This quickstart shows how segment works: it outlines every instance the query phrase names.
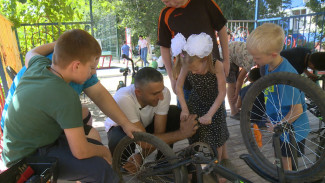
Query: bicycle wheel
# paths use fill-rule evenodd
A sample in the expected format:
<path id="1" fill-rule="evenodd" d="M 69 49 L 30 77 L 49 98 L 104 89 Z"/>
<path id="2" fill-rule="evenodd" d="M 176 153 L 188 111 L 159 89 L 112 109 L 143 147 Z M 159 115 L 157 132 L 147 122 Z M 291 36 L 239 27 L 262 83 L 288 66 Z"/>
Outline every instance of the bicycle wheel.
<path id="1" fill-rule="evenodd" d="M 323 90 L 310 80 L 293 73 L 279 72 L 262 77 L 251 86 L 244 98 L 241 113 L 241 130 L 245 144 L 248 150 L 255 162 L 264 172 L 277 179 L 277 167 L 274 162 L 275 158 L 272 137 L 275 132 L 269 132 L 265 126 L 254 130 L 252 121 L 262 126 L 264 122 L 271 121 L 280 123 L 284 116 L 292 114 L 287 112 L 297 106 L 297 100 L 299 99 L 306 102 L 306 105 L 300 104 L 303 109 L 299 114 L 291 115 L 292 118 L 297 118 L 301 116 L 307 116 L 304 120 L 300 120 L 299 127 L 294 121 L 293 126 L 294 130 L 292 130 L 294 140 L 288 141 L 288 133 L 283 132 L 280 138 L 282 142 L 287 142 L 288 146 L 282 144 L 281 148 L 293 154 L 296 152 L 300 155 L 295 161 L 295 157 L 291 158 L 291 165 L 296 167 L 296 170 L 285 170 L 285 177 L 287 182 L 309 182 L 321 179 L 325 174 L 324 147 L 323 139 L 324 131 L 324 122 L 322 121 L 325 113 L 325 94 Z M 254 131 L 260 131 L 260 140 L 255 139 Z M 297 147 L 294 142 L 299 143 L 305 138 L 305 143 Z M 287 157 L 285 163 L 290 164 Z M 270 114 L 270 111 L 276 112 L 276 114 Z M 284 130 L 291 131 L 284 127 Z M 314 108 L 317 112 L 312 112 Z"/>
<path id="2" fill-rule="evenodd" d="M 115 149 L 113 157 L 113 162 L 112 167 L 118 174 L 122 182 L 174 182 L 179 183 L 187 181 L 187 171 L 184 167 L 168 168 L 172 165 L 176 165 L 174 164 L 177 163 L 177 158 L 175 154 L 169 146 L 164 142 L 155 136 L 147 133 L 138 132 L 133 134 L 135 139 L 131 139 L 128 137 L 124 137 L 119 143 Z M 137 161 L 133 161 L 133 159 L 137 159 Z"/>

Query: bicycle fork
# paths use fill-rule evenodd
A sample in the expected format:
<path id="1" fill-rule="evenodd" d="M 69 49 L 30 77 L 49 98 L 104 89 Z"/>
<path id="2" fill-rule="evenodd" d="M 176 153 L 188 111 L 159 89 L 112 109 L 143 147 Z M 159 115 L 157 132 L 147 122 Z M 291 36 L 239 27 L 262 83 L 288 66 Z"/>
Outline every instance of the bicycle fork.
<path id="1" fill-rule="evenodd" d="M 274 129 L 273 140 L 275 156 L 275 165 L 277 166 L 277 170 L 279 181 L 280 183 L 284 183 L 286 182 L 283 164 L 282 159 L 281 149 L 280 144 L 280 137 L 282 134 L 288 131 L 289 133 L 289 138 L 290 144 L 294 145 L 293 146 L 292 157 L 293 160 L 291 161 L 295 163 L 292 164 L 293 168 L 293 169 L 297 169 L 297 153 L 296 148 L 297 150 L 297 144 L 294 138 L 293 128 L 291 124 L 287 123 L 280 125 L 275 127 Z M 287 127 L 284 128 L 284 127 L 285 126 Z M 284 131 L 284 129 L 285 129 L 285 132 Z"/>

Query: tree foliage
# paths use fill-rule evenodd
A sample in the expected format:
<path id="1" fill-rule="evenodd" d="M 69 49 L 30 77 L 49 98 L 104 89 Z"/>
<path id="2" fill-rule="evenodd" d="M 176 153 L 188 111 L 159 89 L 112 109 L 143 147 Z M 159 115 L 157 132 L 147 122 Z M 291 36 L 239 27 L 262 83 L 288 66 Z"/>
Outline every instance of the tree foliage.
<path id="1" fill-rule="evenodd" d="M 160 12 L 164 5 L 160 0 L 122 0 L 124 1 L 118 0 L 111 0 L 109 6 L 110 8 L 110 12 L 115 14 L 117 18 L 117 27 L 119 31 L 120 37 L 124 37 L 125 26 L 131 28 L 132 40 L 133 43 L 137 43 L 138 36 L 141 35 L 150 37 L 153 44 L 157 39 L 157 32 L 158 20 Z"/>
<path id="2" fill-rule="evenodd" d="M 44 23 L 59 23 L 50 27 L 43 27 L 37 26 L 25 28 L 24 32 L 32 32 L 32 36 L 27 37 L 23 34 L 18 35 L 20 40 L 24 40 L 21 44 L 23 52 L 39 44 L 43 44 L 47 41 L 55 40 L 56 36 L 67 29 L 78 28 L 89 29 L 90 25 L 61 25 L 61 22 L 71 22 L 90 21 L 90 13 L 89 4 L 90 0 L 4 0 L 0 0 L 0 12 L 14 23 L 16 28 L 25 23 L 31 24 Z M 92 0 L 93 10 L 93 19 L 95 23 L 103 19 L 104 16 L 111 14 L 116 15 L 116 27 L 120 45 L 125 36 L 125 27 L 132 28 L 132 42 L 136 43 L 139 35 L 149 36 L 153 45 L 157 39 L 158 20 L 160 12 L 164 5 L 160 0 Z M 215 0 L 220 7 L 226 18 L 230 20 L 254 20 L 256 0 Z M 259 19 L 272 17 L 283 16 L 283 10 L 291 5 L 291 0 L 259 0 Z M 319 0 L 311 0 L 305 5 L 309 7 L 315 12 L 319 12 L 324 11 L 324 7 L 322 7 Z M 34 40 L 37 32 L 39 34 L 40 40 Z"/>
<path id="3" fill-rule="evenodd" d="M 41 23 L 73 21 L 79 21 L 84 20 L 85 16 L 83 15 L 89 14 L 89 9 L 88 0 L 53 0 L 49 1 L 37 0 L 29 0 L 24 3 L 19 2 L 22 1 L 13 0 L 0 0 L 0 12 L 10 20 L 14 23 L 15 27 L 19 27 L 23 23 L 27 23 L 31 24 L 36 23 Z"/>
<path id="4" fill-rule="evenodd" d="M 24 56 L 28 50 L 36 46 L 50 42 L 56 40 L 60 34 L 69 29 L 76 28 L 80 28 L 81 25 L 76 24 L 74 25 L 62 25 L 61 22 L 76 22 L 89 20 L 89 0 L 53 0 L 49 1 L 37 0 L 0 0 L 0 12 L 11 21 L 13 22 L 15 28 L 17 28 L 19 43 L 20 43 L 21 51 L 22 56 Z M 41 23 L 53 23 L 51 26 L 37 25 Z M 33 26 L 27 26 L 21 27 L 22 24 L 36 24 Z"/>

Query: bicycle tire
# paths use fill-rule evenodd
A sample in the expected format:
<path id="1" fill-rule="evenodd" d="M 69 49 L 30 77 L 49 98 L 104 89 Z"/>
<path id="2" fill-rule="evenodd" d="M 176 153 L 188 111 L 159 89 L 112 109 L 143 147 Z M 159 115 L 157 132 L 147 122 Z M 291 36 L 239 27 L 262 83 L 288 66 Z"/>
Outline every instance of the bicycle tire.
<path id="1" fill-rule="evenodd" d="M 157 137 L 151 134 L 140 132 L 133 133 L 134 138 L 132 139 L 126 136 L 119 143 L 116 147 L 113 156 L 113 161 L 112 166 L 115 171 L 119 175 L 121 182 L 130 182 L 124 177 L 128 176 L 128 178 L 132 180 L 133 178 L 140 179 L 134 182 L 142 182 L 143 176 L 145 171 L 149 168 L 158 168 L 162 164 L 166 163 L 173 164 L 177 163 L 177 158 L 175 154 L 171 148 L 164 142 Z M 140 170 L 135 173 L 131 173 L 124 170 L 121 168 L 124 166 L 122 160 L 126 160 L 125 154 L 125 150 L 129 149 L 127 153 L 130 153 L 130 146 L 134 146 L 134 145 L 143 143 L 147 143 L 151 147 L 161 151 L 164 158 L 159 160 L 157 166 L 151 166 L 151 164 L 155 164 L 157 160 L 149 159 L 151 158 L 146 159 L 148 156 L 142 154 L 142 148 L 137 148 L 143 159 L 143 163 L 140 168 Z M 183 167 L 178 167 L 174 168 L 172 173 L 168 172 L 165 178 L 168 179 L 171 177 L 172 181 L 178 183 L 187 182 L 187 169 Z M 162 182 L 162 175 L 159 175 L 159 179 L 158 176 L 154 176 L 147 178 L 144 182 Z"/>
<path id="2" fill-rule="evenodd" d="M 309 79 L 303 77 L 293 73 L 283 72 L 270 74 L 261 78 L 255 82 L 253 84 L 245 96 L 243 102 L 240 121 L 241 132 L 246 146 L 254 161 L 265 173 L 276 179 L 278 178 L 277 171 L 277 167 L 269 160 L 272 155 L 266 153 L 262 151 L 267 149 L 266 143 L 264 147 L 258 147 L 251 126 L 251 112 L 255 101 L 260 93 L 265 91 L 266 88 L 273 86 L 276 88 L 281 85 L 285 87 L 286 85 L 294 87 L 301 91 L 315 102 L 321 115 L 324 116 L 325 112 L 325 94 L 323 90 Z M 312 153 L 307 155 L 316 160 L 315 161 L 296 171 L 285 171 L 285 176 L 286 182 L 310 182 L 322 179 L 325 173 L 324 147 L 320 147 L 320 144 L 313 142 L 309 142 L 312 137 L 310 132 L 307 137 L 305 145 L 316 146 L 314 149 L 321 148 L 322 150 L 318 158 L 314 158 Z M 309 125 L 315 122 L 314 120 L 315 116 L 310 115 L 308 118 Z M 301 159 L 304 159 L 307 153 L 302 154 Z M 321 125 L 324 127 L 324 124 L 321 120 Z M 267 138 L 267 135 L 263 134 L 263 137 Z M 308 111 L 305 112 L 309 115 Z"/>

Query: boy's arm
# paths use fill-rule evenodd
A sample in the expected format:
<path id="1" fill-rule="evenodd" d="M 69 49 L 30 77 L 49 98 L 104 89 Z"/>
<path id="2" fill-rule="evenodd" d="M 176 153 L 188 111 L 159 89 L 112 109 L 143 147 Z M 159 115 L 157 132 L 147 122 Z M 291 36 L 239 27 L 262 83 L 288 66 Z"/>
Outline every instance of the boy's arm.
<path id="1" fill-rule="evenodd" d="M 216 112 L 217 111 L 224 100 L 226 95 L 226 80 L 224 72 L 223 63 L 219 62 L 221 61 L 216 61 L 215 66 L 216 75 L 218 83 L 218 95 L 213 104 L 210 108 L 209 110 L 203 117 L 199 118 L 199 121 L 203 124 L 211 124 L 212 117 Z"/>
<path id="2" fill-rule="evenodd" d="M 188 73 L 188 69 L 186 67 L 182 67 L 179 75 L 176 82 L 176 93 L 178 97 L 180 105 L 181 105 L 182 112 L 181 113 L 181 120 L 185 120 L 189 115 L 189 111 L 184 97 L 184 93 L 183 88 L 186 77 Z"/>
<path id="3" fill-rule="evenodd" d="M 294 104 L 296 105 L 292 105 L 289 112 L 287 114 L 280 122 L 283 123 L 283 122 L 287 122 L 291 124 L 298 119 L 303 112 L 302 104 Z"/>
<path id="4" fill-rule="evenodd" d="M 131 123 L 122 111 L 106 88 L 99 82 L 96 83 L 96 84 L 92 86 L 85 89 L 84 91 L 87 95 L 99 108 L 103 113 L 123 128 L 124 132 L 131 138 L 133 138 L 132 132 L 141 131 L 143 131 L 141 129 L 137 127 L 134 123 Z"/>
<path id="5" fill-rule="evenodd" d="M 34 48 L 27 53 L 25 57 L 25 65 L 28 69 L 28 64 L 31 58 L 36 55 L 41 55 L 45 56 L 53 52 L 55 44 L 56 44 L 56 42 L 52 42 L 52 43 L 45 44 Z"/>
<path id="6" fill-rule="evenodd" d="M 165 47 L 161 46 L 160 45 L 160 49 L 163 62 L 168 75 L 171 82 L 171 85 L 174 93 L 176 94 L 176 81 L 173 76 L 172 67 L 172 62 L 171 57 L 170 48 Z"/>
<path id="7" fill-rule="evenodd" d="M 222 50 L 223 56 L 223 60 L 224 70 L 225 76 L 228 76 L 229 74 L 230 65 L 229 56 L 229 51 L 228 42 L 227 27 L 225 26 L 219 31 L 218 32 L 219 38 Z"/>
<path id="8" fill-rule="evenodd" d="M 302 104 L 294 104 L 296 105 L 291 105 L 291 107 L 289 111 L 285 117 L 281 119 L 278 123 L 274 124 L 270 122 L 266 123 L 266 124 L 268 127 L 268 131 L 274 132 L 273 131 L 274 127 L 285 122 L 292 124 L 294 122 L 299 118 L 303 111 Z"/>
<path id="9" fill-rule="evenodd" d="M 86 137 L 84 133 L 83 127 L 78 127 L 76 128 L 64 129 L 65 134 L 71 151 L 74 157 L 78 159 L 83 159 L 90 158 L 96 156 L 102 157 L 103 158 L 110 164 L 112 163 L 112 157 L 110 152 L 108 148 L 102 145 L 98 145 L 90 143 L 86 140 Z"/>

